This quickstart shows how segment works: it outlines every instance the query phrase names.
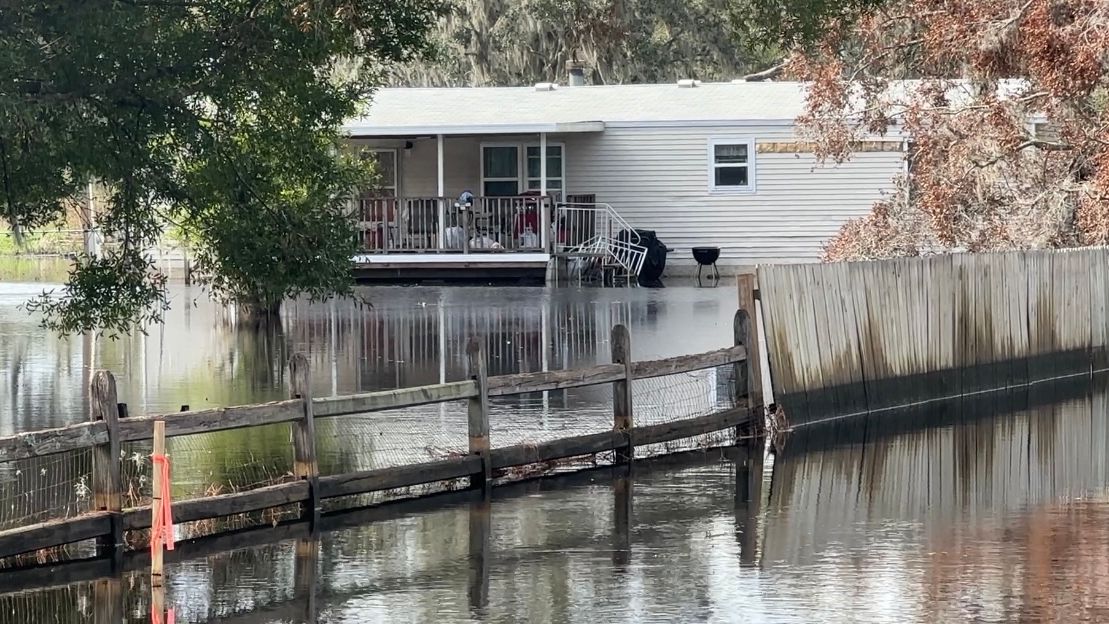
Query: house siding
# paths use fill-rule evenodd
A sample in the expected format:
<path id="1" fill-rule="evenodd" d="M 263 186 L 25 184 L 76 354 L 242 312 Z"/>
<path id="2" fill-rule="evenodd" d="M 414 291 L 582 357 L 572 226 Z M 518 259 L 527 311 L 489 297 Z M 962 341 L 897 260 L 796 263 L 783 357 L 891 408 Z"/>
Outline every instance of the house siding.
<path id="1" fill-rule="evenodd" d="M 792 127 L 722 127 L 608 128 L 603 134 L 574 136 L 567 141 L 567 175 L 572 193 L 595 193 L 598 202 L 609 203 L 634 227 L 655 230 L 661 240 L 673 250 L 668 259 L 668 265 L 693 265 L 690 249 L 696 246 L 721 247 L 720 265 L 749 266 L 761 263 L 818 261 L 824 246 L 846 221 L 866 214 L 874 203 L 892 188 L 893 178 L 903 169 L 903 155 L 898 151 L 860 153 L 842 165 L 819 166 L 812 153 L 760 153 L 756 156 L 755 191 L 748 194 L 711 194 L 708 175 L 708 143 L 713 138 L 755 139 L 756 143 L 796 141 Z"/>

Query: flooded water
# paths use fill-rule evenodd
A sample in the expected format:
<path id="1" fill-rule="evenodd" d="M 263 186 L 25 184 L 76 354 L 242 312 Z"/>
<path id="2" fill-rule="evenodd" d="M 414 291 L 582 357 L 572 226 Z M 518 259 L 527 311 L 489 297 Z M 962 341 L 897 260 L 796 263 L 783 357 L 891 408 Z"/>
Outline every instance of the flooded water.
<path id="1" fill-rule="evenodd" d="M 202 544 L 184 546 L 167 567 L 166 601 L 180 622 L 323 623 L 390 622 L 1109 622 L 1109 378 L 1099 377 L 851 420 L 791 434 L 759 480 L 748 473 L 743 449 L 643 460 L 628 473 L 614 467 L 496 489 L 490 502 L 475 492 L 452 492 L 419 502 L 331 517 L 315 539 L 301 527 L 285 526 L 239 535 L 206 552 Z M 291 306 L 280 335 L 260 336 L 235 331 L 208 304 L 174 312 L 165 330 L 118 344 L 59 341 L 40 331 L 13 307 L 26 286 L 0 285 L 0 354 L 5 392 L 0 421 L 9 431 L 81 420 L 85 367 L 96 365 L 120 371 L 123 398 L 152 410 L 258 400 L 282 396 L 280 365 L 256 366 L 298 349 L 312 353 L 315 385 L 336 393 L 456 379 L 463 373 L 459 352 L 465 335 L 482 329 L 505 344 L 497 356 L 501 372 L 558 368 L 607 360 L 607 328 L 616 321 L 630 324 L 640 359 L 717 348 L 730 340 L 734 290 L 584 290 L 412 288 L 367 290 L 374 310 L 325 304 Z M 151 622 L 147 573 L 139 570 L 122 577 L 122 612 L 108 619 L 98 612 L 106 582 L 54 575 L 55 588 L 14 590 L 17 578 L 0 576 L 0 622 Z M 547 397 L 547 408 L 524 405 L 524 413 L 558 418 L 560 406 L 591 405 L 589 397 Z"/>

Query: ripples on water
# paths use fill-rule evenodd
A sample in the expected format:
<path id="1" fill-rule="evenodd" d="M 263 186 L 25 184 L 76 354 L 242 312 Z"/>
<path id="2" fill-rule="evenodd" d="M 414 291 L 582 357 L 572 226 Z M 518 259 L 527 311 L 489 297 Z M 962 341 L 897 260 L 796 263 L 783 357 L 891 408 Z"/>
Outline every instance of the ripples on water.
<path id="1" fill-rule="evenodd" d="M 810 622 L 1109 622 L 1109 383 L 1101 377 L 1090 383 L 1034 387 L 1012 394 L 839 423 L 835 427 L 794 433 L 766 474 L 760 505 L 737 496 L 737 454 L 644 462 L 626 482 L 608 470 L 501 489 L 488 507 L 453 493 L 459 503 L 321 534 L 319 566 L 297 566 L 297 538 L 169 565 L 167 598 L 181 622 Z M 326 307 L 291 307 L 284 335 L 266 346 L 224 327 L 202 307 L 173 331 L 124 346 L 94 345 L 95 360 L 123 372 L 130 400 L 152 407 L 257 400 L 281 393 L 280 367 L 251 371 L 258 354 L 307 349 L 328 366 L 313 381 L 340 392 L 459 378 L 458 337 L 423 331 L 440 322 L 439 309 L 460 320 L 454 327 L 479 328 L 481 309 L 500 310 L 508 340 L 524 347 L 500 352 L 507 369 L 535 370 L 545 359 L 552 368 L 604 360 L 609 322 L 629 322 L 644 339 L 637 358 L 716 348 L 730 333 L 731 293 L 686 291 L 513 292 L 482 295 L 475 291 L 398 289 L 371 314 L 349 310 L 336 318 Z M 0 336 L 6 389 L 16 389 L 0 409 L 0 423 L 8 428 L 59 422 L 81 413 L 82 344 L 44 337 L 6 306 L 11 293 L 0 293 Z M 61 588 L 0 596 L 0 622 L 92 621 L 93 585 L 78 583 Z M 145 576 L 125 577 L 128 622 L 149 621 Z M 534 323 L 545 328 L 537 341 L 526 337 Z M 448 352 L 446 360 L 421 358 L 420 354 Z M 533 415 L 552 413 L 539 402 Z"/>

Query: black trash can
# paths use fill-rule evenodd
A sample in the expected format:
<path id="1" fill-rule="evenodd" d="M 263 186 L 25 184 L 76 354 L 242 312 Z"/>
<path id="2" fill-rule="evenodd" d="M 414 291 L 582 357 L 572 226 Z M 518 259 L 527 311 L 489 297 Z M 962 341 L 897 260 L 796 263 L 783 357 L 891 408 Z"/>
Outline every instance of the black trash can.
<path id="1" fill-rule="evenodd" d="M 667 253 L 671 250 L 657 237 L 656 231 L 650 230 L 637 229 L 633 231 L 638 235 L 638 242 L 630 230 L 622 230 L 617 237 L 620 241 L 638 244 L 646 249 L 646 256 L 641 270 L 638 277 L 638 282 L 641 286 L 650 287 L 662 287 L 661 277 L 665 269 Z"/>

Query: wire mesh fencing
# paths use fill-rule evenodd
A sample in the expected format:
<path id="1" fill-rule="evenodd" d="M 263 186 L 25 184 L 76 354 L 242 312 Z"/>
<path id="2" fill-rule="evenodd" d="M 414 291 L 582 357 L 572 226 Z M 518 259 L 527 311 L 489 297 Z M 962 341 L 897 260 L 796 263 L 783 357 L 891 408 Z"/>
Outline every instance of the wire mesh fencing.
<path id="1" fill-rule="evenodd" d="M 0 531 L 46 521 L 75 517 L 89 510 L 92 500 L 91 482 L 92 458 L 90 448 L 77 451 L 47 455 L 0 463 Z"/>
<path id="2" fill-rule="evenodd" d="M 712 368 L 654 378 L 633 381 L 633 395 L 635 426 L 644 426 L 670 423 L 697 418 L 737 407 L 735 369 L 732 364 Z M 650 457 L 665 454 L 732 444 L 736 442 L 735 428 L 727 428 L 667 442 L 642 446 L 636 449 L 636 457 Z"/>
<path id="3" fill-rule="evenodd" d="M 321 476 L 346 474 L 418 464 L 467 456 L 469 452 L 467 406 L 462 400 L 437 404 L 320 419 L 316 423 L 316 450 Z M 325 501 L 324 510 L 330 510 L 363 506 L 400 498 L 424 495 L 465 486 L 465 479 L 445 482 L 431 483 L 352 496 Z"/>

